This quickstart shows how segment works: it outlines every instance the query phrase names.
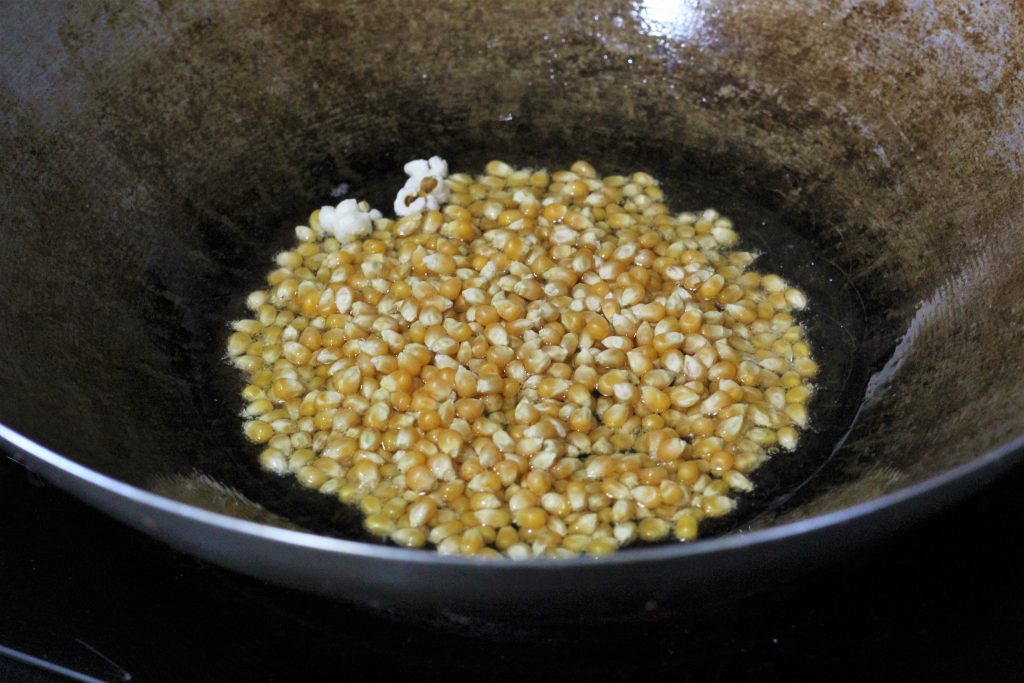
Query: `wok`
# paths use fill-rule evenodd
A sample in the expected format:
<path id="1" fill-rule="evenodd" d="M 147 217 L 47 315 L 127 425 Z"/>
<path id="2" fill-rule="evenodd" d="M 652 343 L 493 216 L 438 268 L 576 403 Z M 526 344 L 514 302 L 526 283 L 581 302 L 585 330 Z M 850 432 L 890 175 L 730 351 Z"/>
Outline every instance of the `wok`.
<path id="1" fill-rule="evenodd" d="M 828 561 L 915 522 L 985 484 L 1020 460 L 1024 424 L 1024 11 L 1011 0 L 963 8 L 954 3 L 618 2 L 535 3 L 399 2 L 284 4 L 257 2 L 31 3 L 7 6 L 0 28 L 0 153 L 3 241 L 0 250 L 0 436 L 15 460 L 75 495 L 183 551 L 245 573 L 329 597 L 409 613 L 543 620 L 598 619 L 729 599 Z M 480 561 L 370 543 L 360 536 L 357 516 L 332 499 L 260 472 L 238 425 L 240 377 L 222 360 L 228 320 L 244 316 L 243 302 L 308 210 L 347 193 L 386 207 L 407 159 L 438 153 L 457 169 L 476 169 L 488 158 L 553 167 L 586 157 L 605 173 L 645 169 L 664 181 L 673 209 L 715 207 L 734 217 L 745 246 L 765 253 L 757 267 L 775 270 L 809 292 L 809 335 L 823 368 L 809 436 L 796 454 L 776 457 L 753 476 L 758 489 L 696 543 L 629 548 L 609 558 L 512 562 Z"/>

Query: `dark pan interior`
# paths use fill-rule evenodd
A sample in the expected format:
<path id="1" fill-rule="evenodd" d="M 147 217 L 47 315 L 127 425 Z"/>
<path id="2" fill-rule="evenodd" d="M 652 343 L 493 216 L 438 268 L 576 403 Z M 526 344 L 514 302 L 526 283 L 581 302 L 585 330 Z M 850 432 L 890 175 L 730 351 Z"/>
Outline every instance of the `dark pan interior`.
<path id="1" fill-rule="evenodd" d="M 490 158 L 550 168 L 587 157 L 604 173 L 643 169 L 662 179 L 675 210 L 715 207 L 736 219 L 744 247 L 766 253 L 756 267 L 779 272 L 809 292 L 812 310 L 804 318 L 823 369 L 812 427 L 799 452 L 774 459 L 755 474 L 756 490 L 733 516 L 707 527 L 710 534 L 767 526 L 853 505 L 935 476 L 1013 441 L 1024 434 L 1024 63 L 1023 9 L 1011 0 L 960 11 L 951 5 L 925 12 L 897 3 L 828 8 L 826 3 L 660 3 L 622 2 L 443 4 L 413 1 L 292 5 L 264 2 L 34 3 L 8 6 L 0 30 L 0 221 L 0 422 L 57 452 L 123 481 L 201 506 L 330 535 L 359 537 L 357 519 L 336 501 L 259 472 L 238 421 L 240 379 L 222 360 L 228 320 L 244 316 L 243 296 L 261 282 L 275 252 L 291 244 L 293 226 L 345 182 L 350 193 L 387 208 L 406 160 L 437 153 L 457 169 L 475 170 Z"/>

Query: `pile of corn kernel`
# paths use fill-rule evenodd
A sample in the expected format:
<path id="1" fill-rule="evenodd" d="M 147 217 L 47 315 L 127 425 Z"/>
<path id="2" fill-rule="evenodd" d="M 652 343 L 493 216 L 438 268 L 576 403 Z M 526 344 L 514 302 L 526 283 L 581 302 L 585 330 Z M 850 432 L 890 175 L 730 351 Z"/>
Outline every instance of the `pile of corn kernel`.
<path id="1" fill-rule="evenodd" d="M 244 433 L 264 448 L 261 466 L 362 509 L 366 530 L 404 547 L 436 546 L 438 552 L 519 559 L 609 553 L 634 542 L 697 538 L 700 520 L 729 513 L 737 493 L 752 490 L 748 474 L 777 449 L 793 450 L 808 419 L 806 407 L 818 367 L 793 310 L 806 306 L 806 296 L 777 276 L 748 270 L 755 255 L 730 249 L 739 242 L 731 221 L 715 212 L 671 214 L 658 183 L 647 173 L 601 177 L 583 160 L 553 174 L 491 161 L 482 175 L 455 174 L 443 179 L 448 199 L 435 210 L 416 211 L 391 221 L 359 203 L 367 234 L 341 242 L 319 223 L 317 210 L 297 231 L 298 246 L 279 254 L 266 286 L 247 297 L 254 318 L 236 321 L 227 348 L 233 363 L 247 375 Z"/>

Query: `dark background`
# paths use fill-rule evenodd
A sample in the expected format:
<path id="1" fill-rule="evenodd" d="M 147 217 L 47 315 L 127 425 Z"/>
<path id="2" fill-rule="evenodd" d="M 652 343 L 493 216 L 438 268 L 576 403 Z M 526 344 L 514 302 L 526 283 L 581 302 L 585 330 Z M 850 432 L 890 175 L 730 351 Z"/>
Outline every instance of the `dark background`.
<path id="1" fill-rule="evenodd" d="M 0 455 L 0 681 L 62 681 L 62 676 L 25 662 L 30 656 L 98 680 L 166 681 L 358 679 L 371 676 L 469 678 L 477 680 L 521 680 L 568 676 L 612 681 L 657 678 L 684 681 L 893 678 L 916 680 L 1020 680 L 1024 667 L 1024 607 L 1016 591 L 1024 568 L 1020 529 L 1024 511 L 1024 466 L 957 506 L 861 555 L 762 594 L 693 614 L 660 615 L 662 620 L 537 631 L 475 624 L 411 625 L 264 584 L 184 557 L 28 476 L 20 467 Z"/>

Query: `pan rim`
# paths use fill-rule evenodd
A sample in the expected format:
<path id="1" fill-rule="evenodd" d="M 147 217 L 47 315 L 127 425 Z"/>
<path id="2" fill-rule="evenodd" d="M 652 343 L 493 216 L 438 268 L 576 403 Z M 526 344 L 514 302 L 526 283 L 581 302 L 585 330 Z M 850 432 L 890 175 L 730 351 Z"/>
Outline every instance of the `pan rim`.
<path id="1" fill-rule="evenodd" d="M 682 543 L 636 548 L 598 558 L 583 556 L 562 559 L 534 558 L 506 562 L 360 542 L 261 524 L 204 509 L 154 493 L 93 470 L 53 451 L 0 422 L 0 442 L 85 483 L 143 506 L 199 524 L 214 526 L 223 531 L 256 538 L 279 545 L 370 560 L 396 561 L 406 565 L 455 566 L 464 569 L 480 568 L 489 571 L 510 571 L 521 569 L 562 571 L 587 567 L 617 565 L 648 561 L 666 561 L 705 556 L 757 546 L 842 525 L 896 506 L 911 499 L 935 492 L 958 480 L 982 471 L 1016 454 L 1024 455 L 1024 433 L 970 461 L 911 485 L 885 494 L 875 499 L 797 521 L 748 532 L 733 533 L 692 543 Z"/>

